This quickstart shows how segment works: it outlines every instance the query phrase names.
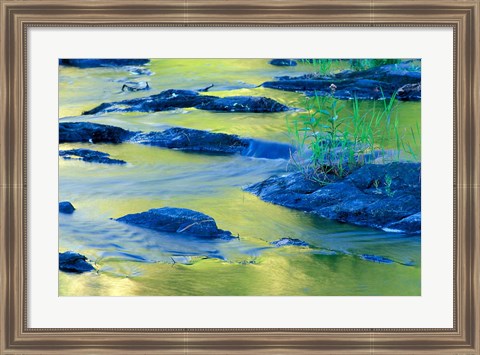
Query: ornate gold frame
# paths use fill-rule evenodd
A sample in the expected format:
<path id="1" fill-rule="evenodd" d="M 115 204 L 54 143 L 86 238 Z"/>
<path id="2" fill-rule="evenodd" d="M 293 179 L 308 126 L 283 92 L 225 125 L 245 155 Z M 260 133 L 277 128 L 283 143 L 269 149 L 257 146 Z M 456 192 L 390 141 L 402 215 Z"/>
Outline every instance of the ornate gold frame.
<path id="1" fill-rule="evenodd" d="M 480 182 L 479 168 L 480 157 L 479 88 L 480 66 L 480 0 L 314 0 L 233 0 L 229 1 L 197 0 L 176 1 L 172 0 L 101 0 L 95 1 L 67 0 L 1 0 L 0 113 L 0 354 L 94 354 L 154 354 L 158 353 L 181 354 L 307 353 L 370 354 L 480 354 L 480 261 L 480 230 L 479 226 Z M 26 71 L 26 29 L 30 26 L 212 26 L 309 26 L 371 27 L 430 27 L 445 26 L 453 28 L 455 34 L 454 125 L 455 162 L 454 171 L 455 210 L 454 281 L 454 327 L 450 329 L 36 329 L 27 327 L 26 259 L 27 189 L 26 91 L 28 78 Z"/>

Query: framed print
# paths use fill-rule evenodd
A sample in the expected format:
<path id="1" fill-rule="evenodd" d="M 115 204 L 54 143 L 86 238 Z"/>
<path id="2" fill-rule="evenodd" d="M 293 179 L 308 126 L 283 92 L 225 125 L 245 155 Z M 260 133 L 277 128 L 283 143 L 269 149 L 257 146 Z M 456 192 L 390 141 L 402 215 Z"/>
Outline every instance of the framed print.
<path id="1" fill-rule="evenodd" d="M 180 4 L 168 1 L 105 2 L 1 1 L 2 20 L 1 211 L 1 353 L 250 353 L 424 353 L 473 354 L 479 352 L 478 267 L 478 139 L 479 1 L 372 1 L 228 2 L 190 1 Z"/>

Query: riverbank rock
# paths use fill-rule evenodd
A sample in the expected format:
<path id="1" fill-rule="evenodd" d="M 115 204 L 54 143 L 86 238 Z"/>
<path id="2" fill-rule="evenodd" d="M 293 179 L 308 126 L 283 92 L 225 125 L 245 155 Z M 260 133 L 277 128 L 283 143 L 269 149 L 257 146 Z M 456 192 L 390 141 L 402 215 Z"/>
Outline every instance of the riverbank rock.
<path id="1" fill-rule="evenodd" d="M 287 91 L 303 92 L 308 95 L 331 96 L 338 99 L 350 99 L 354 98 L 363 99 L 375 99 L 390 98 L 398 90 L 400 92 L 396 99 L 407 101 L 417 101 L 421 99 L 421 77 L 420 68 L 412 65 L 411 63 L 400 63 L 381 66 L 361 71 L 346 71 L 330 76 L 324 76 L 308 74 L 303 76 L 293 77 L 284 76 L 275 81 L 269 81 L 262 84 L 263 87 Z"/>
<path id="2" fill-rule="evenodd" d="M 293 246 L 309 247 L 309 244 L 299 239 L 291 238 L 281 238 L 281 239 L 274 241 L 270 242 L 270 244 L 276 247 Z"/>
<path id="3" fill-rule="evenodd" d="M 229 154 L 239 154 L 248 146 L 248 142 L 235 135 L 231 135 L 222 133 L 213 133 L 206 131 L 176 127 L 160 132 L 139 133 L 130 140 L 136 143 L 174 149 L 196 152 L 203 152 Z"/>
<path id="4" fill-rule="evenodd" d="M 75 211 L 75 207 L 68 201 L 61 201 L 63 202 L 59 202 L 59 212 L 62 213 L 67 214 L 71 214 Z"/>
<path id="5" fill-rule="evenodd" d="M 262 200 L 283 206 L 312 213 L 325 218 L 347 223 L 407 233 L 420 233 L 421 186 L 420 175 L 420 164 L 411 162 L 396 162 L 388 164 L 368 164 L 356 170 L 345 178 L 324 186 L 306 179 L 301 173 L 294 173 L 282 176 L 273 176 L 261 182 L 247 186 L 244 190 L 259 196 Z"/>
<path id="6" fill-rule="evenodd" d="M 151 61 L 148 59 L 60 59 L 58 64 L 65 66 L 70 66 L 80 68 L 110 67 L 131 66 L 145 65 Z"/>
<path id="7" fill-rule="evenodd" d="M 69 160 L 70 159 L 75 159 L 80 160 L 91 163 L 112 164 L 118 164 L 122 165 L 127 163 L 125 161 L 116 159 L 109 158 L 109 154 L 107 153 L 97 151 L 88 149 L 73 149 L 69 150 L 60 150 L 59 155 L 65 159 Z"/>
<path id="8" fill-rule="evenodd" d="M 294 60 L 288 59 L 273 59 L 268 63 L 275 66 L 296 66 L 297 64 L 298 63 Z"/>
<path id="9" fill-rule="evenodd" d="M 136 133 L 114 126 L 85 122 L 61 122 L 59 125 L 59 143 L 87 142 L 94 143 L 120 143 L 132 137 Z"/>
<path id="10" fill-rule="evenodd" d="M 199 92 L 191 90 L 180 90 L 170 89 L 157 94 L 145 97 L 125 100 L 117 102 L 103 103 L 96 107 L 90 110 L 84 111 L 82 115 L 89 115 L 112 112 L 153 112 L 174 110 L 180 108 L 195 108 L 204 110 L 230 112 L 279 112 L 289 110 L 289 108 L 271 99 L 263 97 L 256 97 L 242 96 L 221 98 L 213 96 L 199 94 Z"/>
<path id="11" fill-rule="evenodd" d="M 211 217 L 200 212 L 183 208 L 164 207 L 149 210 L 145 212 L 130 214 L 116 219 L 117 221 L 136 226 L 163 232 L 192 235 L 197 237 L 218 238 L 222 238 L 226 239 L 233 238 L 231 232 L 218 229 L 215 220 Z"/>
<path id="12" fill-rule="evenodd" d="M 272 99 L 264 97 L 238 96 L 218 98 L 200 104 L 196 106 L 197 109 L 224 112 L 249 112 L 260 113 L 281 112 L 290 110 L 290 108 Z"/>
<path id="13" fill-rule="evenodd" d="M 96 269 L 88 262 L 87 263 L 87 258 L 83 255 L 70 251 L 68 251 L 63 253 L 59 253 L 59 269 L 62 271 L 72 273 L 79 273 L 90 272 Z"/>

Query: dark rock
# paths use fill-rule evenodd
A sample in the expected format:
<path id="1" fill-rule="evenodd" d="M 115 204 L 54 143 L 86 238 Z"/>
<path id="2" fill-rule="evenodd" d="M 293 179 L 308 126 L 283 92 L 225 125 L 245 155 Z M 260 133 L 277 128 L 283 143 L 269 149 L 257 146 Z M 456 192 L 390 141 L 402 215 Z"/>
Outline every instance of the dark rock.
<path id="1" fill-rule="evenodd" d="M 385 257 L 381 256 L 372 255 L 368 254 L 363 254 L 359 256 L 361 257 L 360 258 L 364 260 L 373 262 L 386 264 L 390 264 L 394 263 L 394 261 Z"/>
<path id="2" fill-rule="evenodd" d="M 179 90 L 169 89 L 158 94 L 145 97 L 125 100 L 117 102 L 108 103 L 104 103 L 90 110 L 83 112 L 84 115 L 88 115 L 111 112 L 153 112 L 174 110 L 178 108 L 183 108 L 194 107 L 201 104 L 209 102 L 217 98 L 216 97 L 201 95 L 196 91 L 190 90 Z"/>
<path id="3" fill-rule="evenodd" d="M 151 89 L 148 82 L 126 82 L 122 87 L 122 91 L 128 91 L 132 92 L 141 91 L 147 91 Z"/>
<path id="4" fill-rule="evenodd" d="M 400 100 L 407 101 L 417 101 L 421 100 L 421 83 L 416 83 L 418 84 L 407 84 L 398 89 L 396 97 Z"/>
<path id="5" fill-rule="evenodd" d="M 149 62 L 149 59 L 60 59 L 58 64 L 65 66 L 71 66 L 79 68 L 109 67 L 129 66 L 130 65 L 135 66 L 139 65 L 143 65 Z"/>
<path id="6" fill-rule="evenodd" d="M 178 90 L 170 89 L 155 95 L 109 103 L 103 103 L 93 109 L 83 112 L 84 115 L 88 115 L 111 112 L 153 112 L 174 110 L 180 108 L 189 108 L 193 107 L 204 110 L 235 112 L 277 112 L 289 110 L 289 108 L 271 99 L 262 97 L 251 97 L 245 96 L 221 98 L 205 95 L 200 95 L 197 91 L 187 90 Z"/>
<path id="7" fill-rule="evenodd" d="M 206 131 L 175 127 L 161 132 L 156 132 L 142 133 L 138 134 L 131 139 L 132 142 L 148 145 L 194 152 L 203 152 L 227 154 L 240 154 L 248 145 L 248 141 L 242 139 L 235 135 L 231 135 L 222 133 L 213 133 Z"/>
<path id="8" fill-rule="evenodd" d="M 63 122 L 59 124 L 59 143 L 80 142 L 103 143 L 120 143 L 132 137 L 135 133 L 118 127 L 87 122 Z"/>
<path id="9" fill-rule="evenodd" d="M 289 238 L 281 238 L 281 239 L 271 242 L 270 243 L 270 244 L 276 246 L 274 247 L 292 246 L 296 246 L 307 247 L 310 245 L 309 244 L 299 239 Z"/>
<path id="10" fill-rule="evenodd" d="M 63 202 L 59 202 L 59 212 L 62 213 L 67 214 L 71 214 L 74 212 L 75 208 L 69 201 L 61 201 Z"/>
<path id="11" fill-rule="evenodd" d="M 69 150 L 60 150 L 59 155 L 66 159 L 76 159 L 91 163 L 114 164 L 126 164 L 126 162 L 122 160 L 114 159 L 109 158 L 109 154 L 102 152 L 97 151 L 88 149 L 73 149 Z"/>
<path id="12" fill-rule="evenodd" d="M 408 233 L 420 233 L 420 223 L 415 223 L 393 224 L 420 212 L 421 200 L 420 163 L 397 162 L 383 165 L 378 164 L 368 164 L 356 170 L 344 179 L 322 186 L 305 178 L 301 173 L 295 173 L 280 177 L 274 176 L 262 182 L 247 186 L 245 190 L 259 196 L 262 200 L 276 204 L 313 213 L 322 217 L 353 224 L 381 228 L 389 228 Z"/>
<path id="13" fill-rule="evenodd" d="M 276 101 L 269 98 L 261 97 L 239 96 L 235 96 L 231 97 L 217 98 L 197 105 L 196 108 L 204 110 L 226 112 L 253 112 L 257 113 L 274 112 L 281 112 L 289 110 L 289 107 L 279 103 Z"/>
<path id="14" fill-rule="evenodd" d="M 296 66 L 297 64 L 298 63 L 294 60 L 288 59 L 273 59 L 268 63 L 275 66 Z"/>
<path id="15" fill-rule="evenodd" d="M 421 212 L 414 214 L 403 219 L 397 222 L 392 223 L 383 228 L 387 231 L 392 232 L 400 232 L 404 231 L 404 232 L 413 234 L 416 233 L 420 233 L 421 229 Z"/>
<path id="16" fill-rule="evenodd" d="M 218 228 L 213 218 L 200 212 L 182 208 L 163 207 L 163 208 L 152 209 L 145 212 L 130 214 L 117 219 L 117 221 L 153 230 L 174 233 L 191 235 L 199 237 L 218 238 L 233 238 L 231 233 Z"/>
<path id="17" fill-rule="evenodd" d="M 376 99 L 389 98 L 398 90 L 397 99 L 406 101 L 411 100 L 413 101 L 421 99 L 421 74 L 419 69 L 408 63 L 400 63 L 381 66 L 362 71 L 346 71 L 330 76 L 317 76 L 309 74 L 297 77 L 282 77 L 275 81 L 264 82 L 261 86 L 281 90 L 303 92 L 309 95 L 314 95 L 325 96 L 330 95 L 338 99 L 351 99 L 355 97 L 359 99 Z"/>
<path id="18" fill-rule="evenodd" d="M 82 273 L 91 271 L 96 270 L 91 264 L 87 262 L 87 258 L 80 254 L 70 251 L 68 251 L 63 253 L 59 253 L 59 268 L 61 271 L 73 273 Z"/>

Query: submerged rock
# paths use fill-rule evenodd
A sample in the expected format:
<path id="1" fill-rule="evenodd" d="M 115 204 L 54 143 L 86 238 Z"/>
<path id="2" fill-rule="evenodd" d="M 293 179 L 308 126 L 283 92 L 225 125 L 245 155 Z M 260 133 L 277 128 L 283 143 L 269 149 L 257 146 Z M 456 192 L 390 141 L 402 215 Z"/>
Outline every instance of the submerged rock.
<path id="1" fill-rule="evenodd" d="M 390 264 L 394 263 L 394 261 L 388 258 L 381 256 L 367 254 L 364 254 L 360 255 L 360 258 L 364 260 L 373 262 L 386 264 Z"/>
<path id="2" fill-rule="evenodd" d="M 180 90 L 170 89 L 155 95 L 139 98 L 125 100 L 117 102 L 103 103 L 93 109 L 83 112 L 84 115 L 88 115 L 111 112 L 153 112 L 174 110 L 180 108 L 195 108 L 204 110 L 234 112 L 277 112 L 289 110 L 289 108 L 269 98 L 243 96 L 222 98 L 206 95 L 201 95 L 198 91 L 188 90 Z"/>
<path id="3" fill-rule="evenodd" d="M 59 202 L 59 212 L 62 213 L 67 214 L 71 214 L 75 211 L 75 207 L 68 201 L 61 201 L 63 202 Z"/>
<path id="4" fill-rule="evenodd" d="M 194 152 L 203 152 L 229 154 L 239 154 L 248 146 L 248 142 L 235 135 L 231 135 L 222 133 L 213 133 L 206 131 L 175 127 L 161 132 L 156 132 L 142 133 L 138 134 L 131 139 L 132 142 L 148 145 Z"/>
<path id="5" fill-rule="evenodd" d="M 116 219 L 117 221 L 144 228 L 165 232 L 191 235 L 199 237 L 218 238 L 224 238 L 226 239 L 233 238 L 231 232 L 218 229 L 215 220 L 211 217 L 200 212 L 188 209 L 182 208 L 163 207 L 149 210 L 145 212 L 130 214 Z"/>
<path id="6" fill-rule="evenodd" d="M 87 258 L 83 255 L 70 251 L 68 251 L 63 253 L 59 253 L 59 268 L 61 271 L 73 273 L 82 273 L 91 271 L 96 270 L 91 264 L 87 262 Z"/>
<path id="7" fill-rule="evenodd" d="M 397 99 L 407 101 L 416 101 L 421 99 L 421 76 L 420 69 L 411 65 L 410 63 L 402 63 L 381 66 L 362 71 L 346 71 L 330 76 L 317 76 L 309 74 L 297 77 L 282 77 L 275 81 L 269 81 L 262 84 L 263 87 L 287 91 L 303 92 L 309 95 L 314 95 L 325 96 L 330 95 L 338 99 L 350 99 L 354 98 L 363 99 L 375 99 L 390 98 L 398 89 L 399 93 Z"/>
<path id="8" fill-rule="evenodd" d="M 275 66 L 296 66 L 297 64 L 298 63 L 294 60 L 288 59 L 273 59 L 268 63 Z"/>
<path id="9" fill-rule="evenodd" d="M 309 244 L 299 239 L 291 238 L 281 238 L 281 239 L 271 242 L 270 243 L 270 244 L 276 246 L 274 247 L 292 246 L 296 246 L 307 247 L 310 245 Z"/>
<path id="10" fill-rule="evenodd" d="M 135 66 L 147 64 L 151 60 L 147 59 L 60 59 L 58 64 L 65 66 L 71 66 L 79 68 L 109 67 L 130 66 Z"/>
<path id="11" fill-rule="evenodd" d="M 76 159 L 91 163 L 112 164 L 126 164 L 126 162 L 122 160 L 115 159 L 109 158 L 109 154 L 107 153 L 97 151 L 88 149 L 73 149 L 69 150 L 60 150 L 59 155 L 66 159 Z"/>
<path id="12" fill-rule="evenodd" d="M 208 101 L 196 106 L 197 109 L 213 111 L 234 112 L 253 112 L 258 113 L 281 112 L 290 110 L 290 108 L 272 99 L 264 97 L 236 96 L 231 97 L 217 98 L 213 100 Z"/>
<path id="13" fill-rule="evenodd" d="M 81 142 L 100 143 L 120 143 L 132 137 L 135 133 L 118 127 L 106 125 L 87 122 L 61 122 L 59 125 L 59 142 L 62 143 Z"/>
<path id="14" fill-rule="evenodd" d="M 148 82 L 126 82 L 122 87 L 121 91 L 131 91 L 129 92 L 144 91 L 149 90 L 151 89 Z"/>
<path id="15" fill-rule="evenodd" d="M 262 200 L 283 206 L 309 212 L 325 218 L 353 224 L 378 228 L 388 228 L 407 233 L 420 233 L 421 190 L 420 173 L 420 163 L 398 162 L 387 164 L 368 164 L 356 170 L 345 178 L 324 186 L 306 179 L 301 173 L 294 173 L 283 176 L 273 176 L 261 182 L 247 186 L 244 190 L 259 196 Z M 406 218 L 418 214 L 413 220 L 419 223 L 397 223 Z"/>

